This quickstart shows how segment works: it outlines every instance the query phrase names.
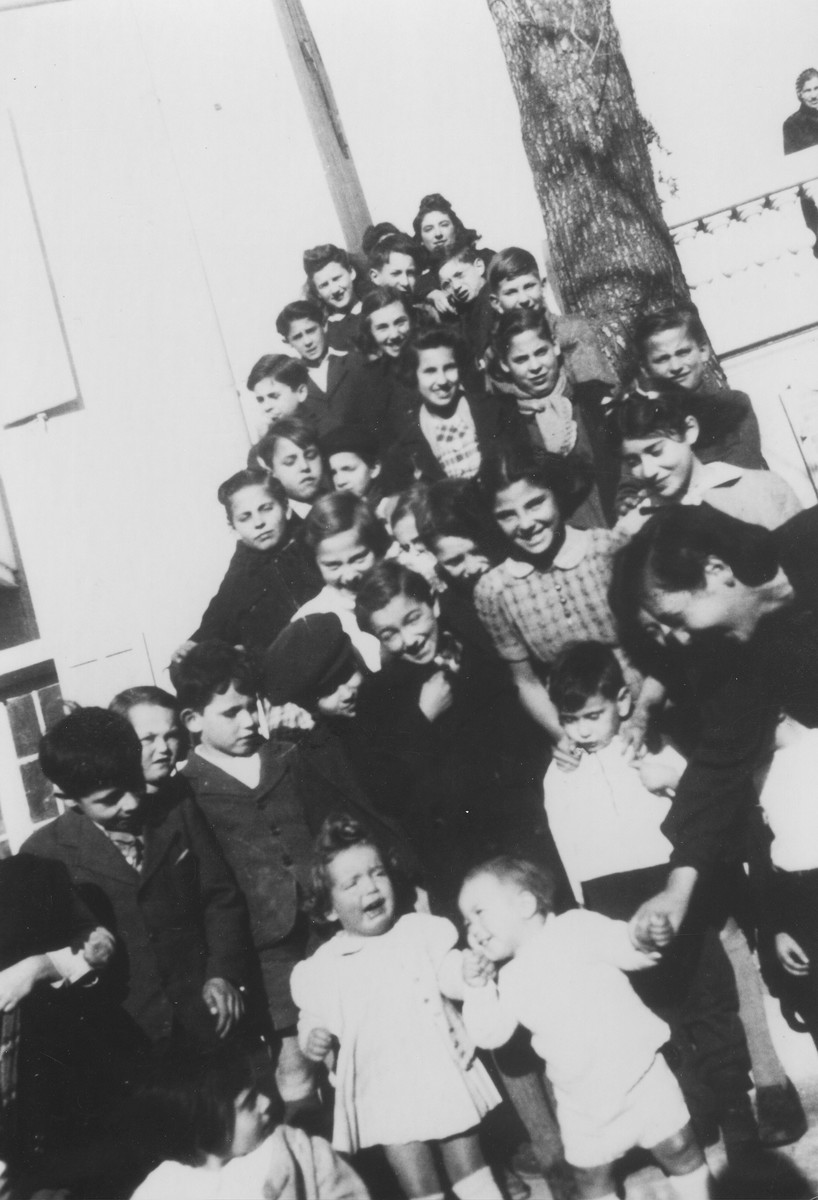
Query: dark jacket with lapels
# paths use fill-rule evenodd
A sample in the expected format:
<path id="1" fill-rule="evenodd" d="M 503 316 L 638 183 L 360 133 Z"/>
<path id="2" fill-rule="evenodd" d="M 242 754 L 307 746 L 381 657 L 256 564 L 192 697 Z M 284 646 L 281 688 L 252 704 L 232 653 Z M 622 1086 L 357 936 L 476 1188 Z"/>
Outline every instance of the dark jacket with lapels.
<path id="1" fill-rule="evenodd" d="M 381 485 L 386 495 L 402 490 L 416 481 L 431 483 L 447 478 L 445 472 L 423 432 L 420 421 L 421 403 L 417 393 L 409 393 L 400 408 L 395 408 L 391 414 L 388 438 L 389 449 L 384 457 L 381 478 Z M 525 437 L 523 424 L 514 399 L 488 394 L 470 394 L 463 392 L 473 420 L 480 454 L 484 460 L 499 439 Z"/>
<path id="2" fill-rule="evenodd" d="M 239 986 L 246 976 L 249 941 L 245 906 L 216 843 L 192 799 L 185 798 L 147 823 L 144 833 L 144 858 L 140 872 L 133 868 L 104 832 L 84 814 L 71 809 L 30 836 L 22 847 L 25 852 L 63 862 L 78 893 L 98 921 L 116 934 L 116 953 L 102 974 L 103 983 L 151 1041 L 168 1036 L 175 1020 L 197 1038 L 214 1039 L 214 1022 L 201 997 L 202 986 L 210 978 L 224 978 Z"/>
<path id="3" fill-rule="evenodd" d="M 312 849 L 312 833 L 300 793 L 295 768 L 295 748 L 270 741 L 260 746 L 261 774 L 258 786 L 252 789 L 196 752 L 190 755 L 182 773 L 192 786 L 198 803 L 242 890 L 249 910 L 253 942 L 257 951 L 268 949 L 287 936 L 295 926 L 299 910 L 301 891 L 308 883 Z"/>
<path id="4" fill-rule="evenodd" d="M 323 583 L 312 555 L 304 546 L 298 533 L 302 523 L 298 517 L 291 517 L 283 543 L 268 550 L 256 550 L 241 542 L 237 544 L 226 573 L 217 592 L 208 605 L 192 640 L 198 642 L 214 638 L 245 647 L 250 653 L 263 652 L 289 622 L 298 609 L 321 590 Z"/>
<path id="5" fill-rule="evenodd" d="M 343 354 L 335 353 L 329 355 L 326 391 L 322 391 L 309 375 L 307 386 L 307 396 L 299 407 L 297 415 L 313 427 L 320 437 L 337 427 L 351 423 L 360 423 L 358 411 L 379 411 L 389 398 L 379 374 L 370 370 L 367 363 L 355 351 Z"/>

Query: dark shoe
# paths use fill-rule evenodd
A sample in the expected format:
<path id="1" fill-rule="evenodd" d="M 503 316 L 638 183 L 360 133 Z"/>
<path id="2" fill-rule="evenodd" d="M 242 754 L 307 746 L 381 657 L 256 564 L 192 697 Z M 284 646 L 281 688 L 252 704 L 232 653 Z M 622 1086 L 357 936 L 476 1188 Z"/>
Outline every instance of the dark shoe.
<path id="1" fill-rule="evenodd" d="M 764 1147 L 776 1147 L 793 1143 L 799 1140 L 807 1130 L 807 1121 L 799 1095 L 791 1080 L 787 1079 L 785 1085 L 775 1085 L 758 1088 L 756 1098 L 759 1139 Z"/>

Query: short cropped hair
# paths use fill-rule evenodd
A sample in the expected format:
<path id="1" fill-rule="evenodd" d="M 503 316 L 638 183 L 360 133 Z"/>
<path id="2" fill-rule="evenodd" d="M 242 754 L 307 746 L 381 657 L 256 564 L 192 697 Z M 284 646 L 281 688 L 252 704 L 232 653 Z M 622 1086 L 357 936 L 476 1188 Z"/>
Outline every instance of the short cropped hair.
<path id="1" fill-rule="evenodd" d="M 223 641 L 213 639 L 198 643 L 170 666 L 171 681 L 177 693 L 177 700 L 180 711 L 191 710 L 201 713 L 212 701 L 214 696 L 226 693 L 232 684 L 241 695 L 256 696 L 256 681 L 250 661 L 243 651 Z"/>
<path id="2" fill-rule="evenodd" d="M 301 360 L 284 354 L 269 354 L 261 357 L 254 365 L 248 377 L 246 386 L 249 391 L 253 391 L 258 384 L 268 378 L 281 383 L 294 390 L 299 387 L 308 385 L 309 376 L 306 368 Z"/>
<path id="3" fill-rule="evenodd" d="M 363 545 L 378 557 L 383 556 L 389 547 L 389 537 L 383 525 L 367 501 L 349 491 L 332 492 L 318 498 L 305 518 L 302 533 L 305 544 L 315 553 L 319 545 L 328 538 L 354 529 Z"/>
<path id="4" fill-rule="evenodd" d="M 505 360 L 509 352 L 512 340 L 520 334 L 531 331 L 538 333 L 547 342 L 556 344 L 556 340 L 544 311 L 533 309 L 516 309 L 501 314 L 494 330 L 492 338 L 492 349 L 496 359 Z"/>
<path id="5" fill-rule="evenodd" d="M 110 701 L 108 707 L 110 711 L 127 718 L 132 709 L 141 705 L 148 705 L 164 709 L 175 713 L 178 717 L 178 708 L 177 699 L 167 691 L 154 685 L 140 685 L 121 691 Z"/>
<path id="6" fill-rule="evenodd" d="M 380 449 L 377 435 L 366 427 L 354 425 L 340 425 L 329 431 L 320 438 L 319 445 L 324 458 L 327 463 L 334 454 L 349 453 L 356 455 L 371 469 L 380 463 Z"/>
<path id="7" fill-rule="evenodd" d="M 421 540 L 430 550 L 434 550 L 441 537 L 455 537 L 470 540 L 495 564 L 500 561 L 502 556 L 496 531 L 486 507 L 485 502 L 474 480 L 446 479 L 435 482 L 427 488 L 425 505 L 418 520 L 418 533 Z"/>
<path id="8" fill-rule="evenodd" d="M 326 320 L 325 314 L 322 308 L 316 301 L 308 300 L 297 300 L 286 305 L 277 316 L 275 324 L 276 330 L 283 339 L 287 340 L 292 324 L 300 320 L 310 320 L 323 327 Z"/>
<path id="9" fill-rule="evenodd" d="M 452 246 L 441 255 L 438 265 L 439 267 L 453 261 L 457 261 L 465 263 L 474 263 L 481 257 L 475 246 L 474 240 L 461 234 L 455 240 Z"/>
<path id="10" fill-rule="evenodd" d="M 347 849 L 359 846 L 371 846 L 378 851 L 388 872 L 393 865 L 378 845 L 370 832 L 362 823 L 345 813 L 336 813 L 325 819 L 314 843 L 309 890 L 306 906 L 314 920 L 325 920 L 332 907 L 329 868 L 334 859 Z"/>
<path id="11" fill-rule="evenodd" d="M 134 1095 L 134 1108 L 142 1131 L 156 1159 L 177 1161 L 190 1166 L 201 1166 L 210 1154 L 228 1158 L 235 1131 L 236 1101 L 239 1095 L 254 1086 L 253 1072 L 248 1061 L 232 1045 L 203 1053 L 199 1050 L 173 1046 L 151 1063 Z"/>
<path id="12" fill-rule="evenodd" d="M 657 334 L 682 328 L 697 345 L 708 345 L 707 335 L 697 310 L 691 305 L 678 305 L 665 307 L 639 316 L 634 326 L 631 337 L 635 356 L 639 362 L 644 362 L 648 340 Z"/>
<path id="13" fill-rule="evenodd" d="M 483 875 L 492 876 L 503 883 L 511 883 L 517 885 L 520 890 L 530 893 L 537 901 L 537 911 L 544 915 L 554 912 L 554 901 L 556 890 L 556 882 L 551 872 L 545 868 L 526 859 L 509 855 L 499 855 L 470 869 L 464 879 L 462 886 Z"/>
<path id="14" fill-rule="evenodd" d="M 258 486 L 266 490 L 271 499 L 279 504 L 282 508 L 286 508 L 288 502 L 285 490 L 279 481 L 266 470 L 259 468 L 245 468 L 235 473 L 220 485 L 217 492 L 218 501 L 225 509 L 228 519 L 232 523 L 233 513 L 232 500 L 237 493 L 247 487 Z"/>
<path id="15" fill-rule="evenodd" d="M 312 447 L 319 448 L 319 440 L 318 435 L 314 428 L 299 417 L 291 416 L 276 420 L 256 445 L 255 452 L 258 459 L 271 469 L 277 443 L 281 440 L 288 440 L 292 442 L 302 450 Z"/>
<path id="16" fill-rule="evenodd" d="M 498 494 L 514 484 L 523 481 L 552 492 L 563 519 L 573 512 L 588 494 L 593 481 L 592 472 L 584 466 L 559 455 L 543 452 L 538 454 L 530 444 L 516 438 L 500 439 L 484 459 L 478 479 L 481 490 L 490 510 L 494 507 Z"/>
<path id="17" fill-rule="evenodd" d="M 372 247 L 368 255 L 368 267 L 373 270 L 380 270 L 387 265 L 392 255 L 398 253 L 410 256 L 417 265 L 419 249 L 414 240 L 404 233 L 393 233 L 380 238 Z"/>
<path id="18" fill-rule="evenodd" d="M 808 81 L 812 78 L 818 78 L 818 69 L 811 67 L 801 72 L 796 79 L 795 88 L 797 96 L 800 100 L 802 92 Z"/>
<path id="19" fill-rule="evenodd" d="M 316 273 L 332 263 L 336 263 L 349 272 L 353 269 L 350 257 L 346 250 L 332 244 L 322 244 L 303 251 L 303 270 L 310 281 Z"/>
<path id="20" fill-rule="evenodd" d="M 706 586 L 705 568 L 709 559 L 716 558 L 729 566 L 736 578 L 746 586 L 756 587 L 774 578 L 779 567 L 773 539 L 766 529 L 742 521 L 704 504 L 696 506 L 675 505 L 663 509 L 652 516 L 628 544 L 616 553 L 610 598 L 614 614 L 623 623 L 632 623 L 648 592 L 655 588 L 666 592 L 697 591 Z"/>
<path id="21" fill-rule="evenodd" d="M 78 709 L 63 718 L 44 734 L 39 746 L 39 763 L 44 774 L 68 798 L 78 801 L 95 792 L 110 788 L 141 792 L 145 787 L 141 763 L 141 745 L 132 725 L 124 716 L 106 709 L 90 706 Z"/>
<path id="22" fill-rule="evenodd" d="M 511 280 L 530 275 L 540 278 L 540 270 L 536 260 L 531 252 L 519 247 L 508 247 L 495 254 L 490 263 L 487 272 L 487 281 L 490 292 L 495 293 L 502 283 Z"/>
<path id="23" fill-rule="evenodd" d="M 407 386 L 417 387 L 417 373 L 420 363 L 421 351 L 448 347 L 452 352 L 462 381 L 469 369 L 469 353 L 465 342 L 455 331 L 444 326 L 433 326 L 424 330 L 408 341 L 402 352 L 400 362 L 400 374 Z"/>
<path id="24" fill-rule="evenodd" d="M 625 684 L 622 668 L 612 648 L 600 642 L 578 642 L 567 647 L 560 653 L 551 666 L 548 681 L 549 695 L 558 711 L 569 713 L 578 712 L 592 697 L 601 696 L 608 700 L 615 700 Z"/>
<path id="25" fill-rule="evenodd" d="M 420 575 L 394 559 L 386 559 L 376 565 L 364 576 L 356 596 L 355 615 L 359 627 L 366 632 L 372 632 L 371 616 L 386 607 L 396 597 L 402 595 L 415 602 L 433 605 L 433 596 L 428 582 Z"/>

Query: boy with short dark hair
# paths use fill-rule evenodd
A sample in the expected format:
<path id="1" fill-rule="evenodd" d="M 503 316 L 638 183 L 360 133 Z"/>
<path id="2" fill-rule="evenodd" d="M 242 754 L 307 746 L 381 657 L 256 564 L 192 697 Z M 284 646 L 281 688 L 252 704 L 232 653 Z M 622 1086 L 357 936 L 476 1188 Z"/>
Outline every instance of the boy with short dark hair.
<path id="1" fill-rule="evenodd" d="M 197 630 L 176 652 L 177 659 L 193 644 L 216 638 L 245 648 L 249 653 L 262 652 L 303 603 L 319 592 L 322 578 L 298 536 L 301 520 L 290 512 L 287 497 L 281 484 L 266 470 L 249 468 L 236 473 L 218 487 L 218 500 L 225 510 L 228 524 L 236 535 L 237 544 L 226 573 L 215 595 L 207 606 Z"/>
<path id="2" fill-rule="evenodd" d="M 767 465 L 762 455 L 758 422 L 747 393 L 727 389 L 717 390 L 709 377 L 708 366 L 712 357 L 712 350 L 698 312 L 691 306 L 669 306 L 640 315 L 632 334 L 635 367 L 648 389 L 651 384 L 674 383 L 717 404 L 726 399 L 744 412 L 744 417 L 730 433 L 713 443 L 700 456 L 702 462 L 720 461 L 751 470 L 765 469 Z"/>
<path id="3" fill-rule="evenodd" d="M 263 422 L 262 436 L 267 432 L 272 424 L 281 419 L 296 415 L 308 394 L 309 377 L 306 367 L 302 361 L 283 354 L 269 354 L 261 357 L 254 365 L 249 374 L 246 387 L 255 396 Z"/>
<path id="4" fill-rule="evenodd" d="M 303 265 L 307 280 L 307 290 L 311 297 L 322 303 L 326 310 L 329 342 L 333 348 L 344 351 L 354 348 L 360 329 L 360 314 L 361 302 L 358 292 L 358 273 L 347 251 L 332 244 L 321 244 L 303 252 Z"/>
<path id="5" fill-rule="evenodd" d="M 487 271 L 487 283 L 492 307 L 497 314 L 528 308 L 544 312 L 572 376 L 576 381 L 599 380 L 609 384 L 618 382 L 615 373 L 603 353 L 596 335 L 588 319 L 578 314 L 563 315 L 548 309 L 545 302 L 546 279 L 541 275 L 535 257 L 525 249 L 512 246 L 500 251 L 492 258 Z M 502 387 L 502 379 L 494 378 L 496 382 Z"/>
<path id="6" fill-rule="evenodd" d="M 671 799 L 687 762 L 670 744 L 635 759 L 618 735 L 631 707 L 621 668 L 611 648 L 590 641 L 567 648 L 552 666 L 548 689 L 565 731 L 576 747 L 578 767 L 570 772 L 549 766 L 544 781 L 545 810 L 554 840 L 578 903 L 615 919 L 627 919 L 666 882 L 672 845 L 660 829 L 671 807 Z M 757 1142 L 757 1131 L 749 1096 L 749 1050 L 740 1019 L 736 985 L 718 933 L 724 913 L 709 913 L 704 903 L 685 925 L 682 936 L 669 947 L 656 971 L 632 981 L 639 997 L 670 1025 L 682 1081 L 697 1125 L 710 1140 L 720 1125 L 730 1151 Z"/>
<path id="7" fill-rule="evenodd" d="M 289 994 L 289 979 L 294 965 L 306 955 L 309 930 L 300 906 L 301 889 L 308 884 L 313 838 L 295 780 L 293 750 L 261 738 L 255 680 L 249 660 L 237 649 L 217 640 L 198 644 L 170 669 L 183 720 L 196 745 L 183 771 L 247 901 L 254 947 L 258 958 L 268 1007 L 263 1022 L 277 1058 L 276 1082 L 288 1116 L 316 1107 L 312 1067 L 299 1050 L 296 1032 L 298 1013 Z"/>
<path id="8" fill-rule="evenodd" d="M 276 331 L 299 356 L 307 372 L 307 395 L 298 414 L 321 434 L 348 421 L 353 404 L 362 403 L 367 412 L 367 402 L 379 409 L 383 383 L 366 371 L 362 359 L 353 351 L 338 350 L 331 344 L 327 334 L 327 320 L 321 307 L 316 302 L 306 300 L 289 303 L 276 318 Z"/>
<path id="9" fill-rule="evenodd" d="M 481 372 L 485 366 L 486 351 L 489 345 L 494 318 L 490 295 L 485 278 L 486 266 L 472 239 L 460 237 L 444 255 L 438 266 L 438 276 L 440 288 L 452 305 L 457 317 L 457 330 L 468 346 L 474 363 Z"/>
<path id="10" fill-rule="evenodd" d="M 187 798 L 172 807 L 151 804 L 145 795 L 140 742 L 130 723 L 118 714 L 94 707 L 79 709 L 53 726 L 41 740 L 40 763 L 44 773 L 73 805 L 53 822 L 33 832 L 21 850 L 63 862 L 77 891 L 100 922 L 115 930 L 118 945 L 106 972 L 106 985 L 144 1036 L 155 1042 L 172 1035 L 206 1044 L 227 1035 L 240 1019 L 243 1005 L 238 989 L 246 975 L 248 942 L 245 908 L 217 846 L 193 801 Z"/>
<path id="11" fill-rule="evenodd" d="M 418 246 L 407 234 L 396 232 L 381 237 L 371 248 L 368 255 L 369 277 L 375 286 L 390 286 L 412 298 L 415 294 L 418 272 Z"/>
<path id="12" fill-rule="evenodd" d="M 376 509 L 381 498 L 377 482 L 382 468 L 377 437 L 365 428 L 353 425 L 337 427 L 324 436 L 319 443 L 322 455 L 329 469 L 334 491 L 349 491 L 361 498 L 365 498 Z"/>

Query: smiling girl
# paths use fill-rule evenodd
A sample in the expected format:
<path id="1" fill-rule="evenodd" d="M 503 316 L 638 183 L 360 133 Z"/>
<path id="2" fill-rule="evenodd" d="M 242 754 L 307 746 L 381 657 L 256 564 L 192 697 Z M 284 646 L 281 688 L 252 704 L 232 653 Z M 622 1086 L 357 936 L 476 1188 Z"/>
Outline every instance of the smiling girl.
<path id="1" fill-rule="evenodd" d="M 437 327 L 423 332 L 407 344 L 403 353 L 404 376 L 407 384 L 415 389 L 415 395 L 394 419 L 394 434 L 384 467 L 387 491 L 401 490 L 415 479 L 430 482 L 445 478 L 475 478 L 485 455 L 500 435 L 512 436 L 522 429 L 515 409 L 496 396 L 468 394 L 463 385 L 463 375 L 467 368 L 467 352 L 460 338 L 448 329 Z"/>
<path id="2" fill-rule="evenodd" d="M 741 410 L 732 410 L 726 400 L 717 408 L 681 388 L 647 394 L 633 388 L 612 410 L 609 424 L 612 440 L 618 445 L 624 466 L 641 488 L 634 509 L 621 518 L 616 528 L 632 536 L 658 506 L 706 503 L 741 520 L 773 530 L 801 510 L 801 504 L 784 479 L 767 470 L 749 470 L 720 461 L 702 461 L 699 448 L 707 449 L 720 435 L 725 425 L 742 420 Z"/>

